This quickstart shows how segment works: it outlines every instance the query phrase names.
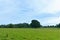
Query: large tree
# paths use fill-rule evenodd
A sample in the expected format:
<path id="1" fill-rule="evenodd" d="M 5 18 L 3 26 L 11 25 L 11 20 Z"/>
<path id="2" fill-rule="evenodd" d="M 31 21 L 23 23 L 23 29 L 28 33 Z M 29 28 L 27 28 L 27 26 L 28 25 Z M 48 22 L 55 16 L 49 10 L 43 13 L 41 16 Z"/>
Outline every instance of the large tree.
<path id="1" fill-rule="evenodd" d="M 60 23 L 55 26 L 59 28 L 60 28 Z"/>
<path id="2" fill-rule="evenodd" d="M 32 20 L 30 26 L 33 28 L 37 28 L 41 27 L 40 22 L 37 20 Z"/>

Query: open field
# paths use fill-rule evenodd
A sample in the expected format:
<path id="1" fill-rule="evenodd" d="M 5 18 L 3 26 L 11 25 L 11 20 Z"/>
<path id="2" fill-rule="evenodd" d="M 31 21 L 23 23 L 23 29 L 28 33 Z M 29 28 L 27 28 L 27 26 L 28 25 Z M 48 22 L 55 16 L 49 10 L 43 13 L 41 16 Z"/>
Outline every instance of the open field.
<path id="1" fill-rule="evenodd" d="M 0 28 L 0 40 L 60 40 L 60 29 L 58 28 L 35 28 L 37 29 L 31 28 Z"/>

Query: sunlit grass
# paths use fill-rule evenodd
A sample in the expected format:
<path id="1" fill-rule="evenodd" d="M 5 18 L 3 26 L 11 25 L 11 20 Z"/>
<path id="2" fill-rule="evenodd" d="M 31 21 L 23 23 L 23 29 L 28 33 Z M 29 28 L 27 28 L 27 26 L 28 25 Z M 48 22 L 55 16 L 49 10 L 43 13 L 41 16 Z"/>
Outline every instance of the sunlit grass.
<path id="1" fill-rule="evenodd" d="M 0 40 L 60 40 L 60 29 L 58 28 L 36 28 L 38 29 L 34 28 L 0 28 Z"/>

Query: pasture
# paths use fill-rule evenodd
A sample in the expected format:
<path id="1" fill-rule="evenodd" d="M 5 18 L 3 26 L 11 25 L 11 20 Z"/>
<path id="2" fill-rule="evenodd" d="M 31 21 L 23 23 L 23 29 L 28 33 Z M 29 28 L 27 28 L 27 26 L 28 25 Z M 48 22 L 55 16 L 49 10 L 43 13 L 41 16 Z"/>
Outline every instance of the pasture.
<path id="1" fill-rule="evenodd" d="M 0 40 L 60 40 L 60 29 L 58 28 L 0 28 Z"/>

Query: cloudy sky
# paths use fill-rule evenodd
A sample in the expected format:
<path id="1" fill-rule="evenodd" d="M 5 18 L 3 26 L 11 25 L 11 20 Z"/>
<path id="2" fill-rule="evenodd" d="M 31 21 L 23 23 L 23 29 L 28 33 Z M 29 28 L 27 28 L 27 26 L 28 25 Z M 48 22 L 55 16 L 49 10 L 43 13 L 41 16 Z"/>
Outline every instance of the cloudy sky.
<path id="1" fill-rule="evenodd" d="M 39 22 L 43 25 L 54 25 L 60 23 L 60 0 L 0 0 L 0 24 L 4 24 L 15 23 L 22 23 L 27 22 L 25 23 L 30 23 L 32 19 L 38 19 L 36 20 L 41 21 Z"/>

